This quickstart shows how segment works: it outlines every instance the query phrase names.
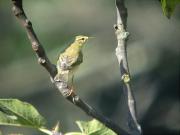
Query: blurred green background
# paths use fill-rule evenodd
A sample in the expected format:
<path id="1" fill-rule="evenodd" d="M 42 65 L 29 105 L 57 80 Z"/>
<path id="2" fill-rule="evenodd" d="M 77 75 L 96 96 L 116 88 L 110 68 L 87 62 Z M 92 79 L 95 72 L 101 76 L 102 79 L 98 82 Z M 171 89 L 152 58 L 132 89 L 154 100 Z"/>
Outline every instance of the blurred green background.
<path id="1" fill-rule="evenodd" d="M 106 0 L 40 0 L 36 1 L 24 0 L 24 8 L 28 17 L 32 21 L 33 26 L 51 61 L 55 64 L 57 59 L 57 55 L 73 41 L 75 36 L 80 34 L 97 37 L 90 40 L 84 48 L 84 61 L 76 74 L 75 79 L 77 93 L 86 101 L 100 112 L 112 119 L 123 127 L 127 127 L 126 123 L 127 113 L 125 110 L 125 106 L 122 88 L 120 81 L 118 63 L 115 54 L 115 49 L 117 44 L 113 26 L 116 22 L 116 10 L 114 5 L 114 1 Z M 137 103 L 138 114 L 138 118 L 143 129 L 144 135 L 161 134 L 177 135 L 180 130 L 180 118 L 179 79 L 180 75 L 179 70 L 180 19 L 180 5 L 176 7 L 175 11 L 170 20 L 165 17 L 162 12 L 159 1 L 155 0 L 127 0 L 126 5 L 128 9 L 128 30 L 131 34 L 128 44 L 128 57 L 130 70 L 132 77 L 132 85 Z M 59 120 L 62 132 L 78 131 L 75 120 L 90 120 L 90 117 L 63 98 L 55 87 L 53 86 L 47 73 L 37 62 L 36 57 L 24 30 L 11 12 L 11 2 L 6 0 L 0 0 L 0 98 L 16 98 L 32 103 L 47 120 L 47 124 L 49 128 L 53 127 Z M 42 134 L 35 130 L 23 128 L 19 128 L 0 126 L 0 129 L 5 135 L 11 133 L 23 133 L 26 135 L 38 135 Z"/>

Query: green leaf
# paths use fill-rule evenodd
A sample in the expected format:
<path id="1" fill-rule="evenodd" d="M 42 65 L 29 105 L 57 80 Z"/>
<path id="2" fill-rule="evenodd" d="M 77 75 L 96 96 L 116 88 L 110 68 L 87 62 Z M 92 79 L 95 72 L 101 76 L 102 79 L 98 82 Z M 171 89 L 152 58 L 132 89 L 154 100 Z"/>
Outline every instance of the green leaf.
<path id="1" fill-rule="evenodd" d="M 64 134 L 67 135 L 86 135 L 80 132 L 71 132 L 69 133 Z"/>
<path id="2" fill-rule="evenodd" d="M 45 124 L 45 120 L 44 119 L 33 106 L 25 102 L 19 101 L 21 100 L 13 99 L 0 99 L 0 125 L 4 125 L 21 126 L 30 127 L 40 129 L 38 128 L 43 128 Z"/>
<path id="3" fill-rule="evenodd" d="M 180 0 L 161 0 L 161 5 L 164 15 L 168 17 L 169 19 L 173 13 L 176 6 L 177 5 L 180 3 Z"/>
<path id="4" fill-rule="evenodd" d="M 24 134 L 16 133 L 11 133 L 9 134 L 7 135 L 22 135 Z"/>
<path id="5" fill-rule="evenodd" d="M 116 135 L 116 133 L 114 133 L 111 129 L 107 128 L 107 127 L 95 119 L 92 120 L 88 122 L 80 121 L 75 122 L 78 124 L 78 125 L 82 133 L 86 134 L 87 135 Z"/>

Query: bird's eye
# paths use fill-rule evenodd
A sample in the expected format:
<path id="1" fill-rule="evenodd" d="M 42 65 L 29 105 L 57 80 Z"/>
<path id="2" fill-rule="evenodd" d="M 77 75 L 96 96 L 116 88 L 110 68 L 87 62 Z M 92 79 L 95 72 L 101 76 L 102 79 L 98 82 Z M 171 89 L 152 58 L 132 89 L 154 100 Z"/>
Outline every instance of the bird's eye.
<path id="1" fill-rule="evenodd" d="M 85 40 L 85 38 L 82 38 L 82 40 Z"/>

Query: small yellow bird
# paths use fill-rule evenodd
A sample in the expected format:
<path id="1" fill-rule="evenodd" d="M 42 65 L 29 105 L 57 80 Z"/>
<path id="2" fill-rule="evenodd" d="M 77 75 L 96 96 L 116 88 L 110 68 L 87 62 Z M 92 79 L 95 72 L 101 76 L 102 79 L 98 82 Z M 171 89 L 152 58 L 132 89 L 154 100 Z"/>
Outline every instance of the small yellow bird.
<path id="1" fill-rule="evenodd" d="M 74 74 L 77 68 L 83 61 L 82 47 L 83 47 L 85 43 L 88 39 L 89 37 L 81 35 L 75 37 L 75 41 L 62 53 L 59 56 L 57 63 L 57 70 L 58 72 L 54 79 L 56 81 L 66 82 L 71 89 L 73 89 L 73 82 Z"/>

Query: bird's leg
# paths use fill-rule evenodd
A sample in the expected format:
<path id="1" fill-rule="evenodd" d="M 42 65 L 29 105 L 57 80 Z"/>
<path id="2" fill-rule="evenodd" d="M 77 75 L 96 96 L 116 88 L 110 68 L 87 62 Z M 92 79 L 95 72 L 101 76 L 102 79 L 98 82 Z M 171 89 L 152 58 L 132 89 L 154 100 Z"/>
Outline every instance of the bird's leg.
<path id="1" fill-rule="evenodd" d="M 58 74 L 56 74 L 55 78 L 54 76 L 54 81 L 59 82 L 60 80 L 60 75 Z"/>
<path id="2" fill-rule="evenodd" d="M 72 77 L 72 86 L 71 86 L 74 91 L 74 85 L 75 87 L 74 82 L 74 74 Z"/>
<path id="3" fill-rule="evenodd" d="M 54 78 L 54 81 L 59 82 L 63 80 L 61 79 L 63 74 L 62 72 L 64 70 L 61 70 L 58 66 L 57 69 L 57 73 Z M 59 62 L 59 61 L 58 60 L 58 62 Z"/>
<path id="4" fill-rule="evenodd" d="M 70 86 L 70 91 L 71 89 L 70 95 L 74 92 L 75 88 L 74 87 L 74 75 L 72 75 Z"/>
<path id="5" fill-rule="evenodd" d="M 69 71 L 68 73 L 68 77 L 66 81 L 67 85 L 67 88 L 68 90 L 66 94 L 67 97 L 72 96 L 74 92 L 74 88 L 73 85 L 74 87 L 73 81 L 73 77 L 74 77 Z"/>

